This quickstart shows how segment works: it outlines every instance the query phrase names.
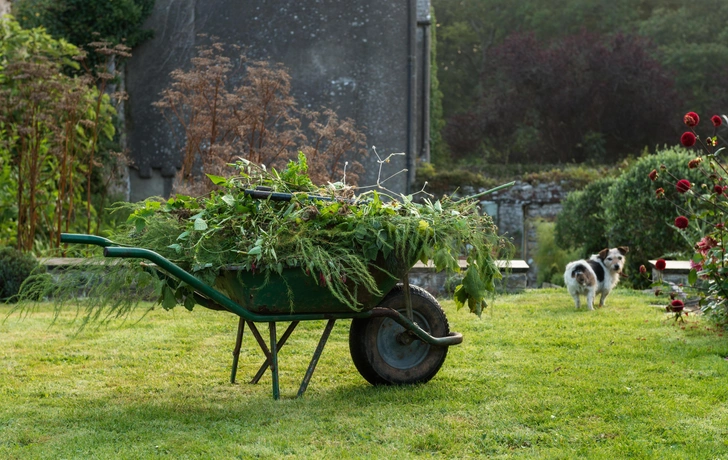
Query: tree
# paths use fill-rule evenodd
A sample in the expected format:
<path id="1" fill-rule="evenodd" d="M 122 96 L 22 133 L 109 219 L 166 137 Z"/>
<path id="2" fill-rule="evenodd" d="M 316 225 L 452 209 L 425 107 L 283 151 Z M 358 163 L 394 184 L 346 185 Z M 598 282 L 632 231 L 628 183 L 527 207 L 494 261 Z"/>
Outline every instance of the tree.
<path id="1" fill-rule="evenodd" d="M 91 42 L 106 41 L 114 45 L 123 44 L 131 48 L 136 46 L 152 36 L 152 32 L 141 28 L 144 21 L 151 13 L 154 5 L 154 0 L 18 0 L 13 3 L 12 12 L 24 28 L 44 27 L 50 35 L 56 38 L 64 38 L 69 42 L 83 48 L 90 54 L 89 58 L 90 66 L 94 67 L 101 62 L 105 61 L 104 56 L 97 55 L 94 48 L 87 45 Z"/>
<path id="2" fill-rule="evenodd" d="M 670 120 L 676 110 L 678 98 L 670 75 L 651 55 L 654 46 L 647 40 L 637 36 L 614 35 L 610 36 L 583 32 L 543 44 L 532 34 L 515 34 L 487 53 L 491 65 L 482 75 L 481 86 L 493 89 L 479 100 L 478 107 L 469 114 L 451 119 L 445 136 L 455 155 L 466 155 L 474 151 L 458 151 L 460 146 L 474 150 L 491 162 L 561 162 L 595 160 L 617 160 L 632 152 L 639 151 L 673 139 L 675 132 Z M 465 127 L 457 125 L 464 119 Z"/>

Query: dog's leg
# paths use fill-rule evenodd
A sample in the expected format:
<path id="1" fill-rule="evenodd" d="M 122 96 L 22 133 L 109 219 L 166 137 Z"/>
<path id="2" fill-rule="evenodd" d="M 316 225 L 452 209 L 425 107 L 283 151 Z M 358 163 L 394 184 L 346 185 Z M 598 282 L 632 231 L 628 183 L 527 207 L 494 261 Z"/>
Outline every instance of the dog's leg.
<path id="1" fill-rule="evenodd" d="M 572 296 L 574 299 L 576 309 L 580 309 L 580 298 L 578 294 L 572 294 Z"/>
<path id="2" fill-rule="evenodd" d="M 594 301 L 595 294 L 594 292 L 590 290 L 587 294 L 587 306 L 588 310 L 593 311 L 594 309 L 593 305 Z"/>
<path id="3" fill-rule="evenodd" d="M 599 306 L 600 308 L 604 307 L 604 303 L 606 298 L 607 298 L 608 294 L 607 292 L 603 292 L 600 297 Z"/>

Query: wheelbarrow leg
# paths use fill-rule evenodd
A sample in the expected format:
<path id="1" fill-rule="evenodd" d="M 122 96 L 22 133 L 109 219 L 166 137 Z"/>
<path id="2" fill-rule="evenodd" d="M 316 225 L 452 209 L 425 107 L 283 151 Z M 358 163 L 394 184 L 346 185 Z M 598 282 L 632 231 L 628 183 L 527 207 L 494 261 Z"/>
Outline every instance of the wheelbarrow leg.
<path id="1" fill-rule="evenodd" d="M 240 317 L 238 325 L 235 347 L 232 353 L 233 359 L 230 381 L 231 385 L 235 383 L 238 365 L 245 322 L 244 318 Z"/>
<path id="2" fill-rule="evenodd" d="M 306 390 L 310 380 L 324 348 L 336 320 L 334 319 L 329 319 L 311 361 L 297 394 L 297 397 L 301 397 Z"/>
<path id="3" fill-rule="evenodd" d="M 262 364 L 256 374 L 250 382 L 250 383 L 254 384 L 258 383 L 270 364 L 270 352 L 266 344 L 252 321 L 247 323 L 267 359 Z M 277 349 L 280 350 L 283 346 L 300 321 L 293 321 L 288 327 L 277 344 Z"/>
<path id="4" fill-rule="evenodd" d="M 270 365 L 272 376 L 272 384 L 273 398 L 276 400 L 280 399 L 279 378 L 277 356 L 276 322 L 269 322 L 270 342 Z"/>

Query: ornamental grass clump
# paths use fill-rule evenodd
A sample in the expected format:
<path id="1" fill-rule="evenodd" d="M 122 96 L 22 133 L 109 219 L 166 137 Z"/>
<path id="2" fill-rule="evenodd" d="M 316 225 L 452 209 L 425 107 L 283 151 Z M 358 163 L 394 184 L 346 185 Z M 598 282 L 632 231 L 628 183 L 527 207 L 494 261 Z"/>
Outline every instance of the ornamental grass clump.
<path id="1" fill-rule="evenodd" d="M 118 205 L 131 210 L 127 223 L 110 237 L 117 244 L 148 249 L 158 253 L 213 287 L 220 271 L 231 268 L 255 274 L 266 280 L 287 270 L 300 270 L 327 289 L 337 301 L 355 311 L 362 308 L 357 296 L 358 291 L 365 290 L 374 295 L 382 295 L 372 271 L 390 271 L 391 267 L 404 267 L 405 273 L 417 261 L 432 260 L 437 269 L 459 272 L 459 257 L 467 257 L 468 267 L 453 295 L 459 307 L 466 305 L 473 313 L 480 314 L 501 275 L 495 260 L 510 255 L 511 245 L 499 235 L 491 217 L 479 213 L 476 200 L 422 200 L 423 204 L 415 203 L 411 196 L 396 196 L 384 190 L 370 190 L 357 195 L 354 189 L 341 183 L 318 187 L 308 178 L 306 157 L 301 153 L 297 162 L 291 161 L 283 171 L 270 170 L 246 160 L 235 162 L 236 174 L 229 178 L 207 175 L 216 188 L 203 197 L 176 195 L 166 200 L 155 198 L 138 203 Z M 113 316 L 129 311 L 135 304 L 133 297 L 119 293 L 131 286 L 146 286 L 153 277 L 139 261 L 101 259 L 110 274 L 105 277 L 124 281 L 94 289 L 86 296 L 94 307 L 111 306 L 107 311 Z M 158 283 L 157 294 L 163 307 L 169 309 L 180 303 L 190 310 L 196 303 L 189 285 L 166 279 Z M 305 294 L 288 290 L 289 308 L 293 313 L 306 301 Z"/>
<path id="2" fill-rule="evenodd" d="M 721 116 L 715 115 L 710 118 L 711 126 L 700 129 L 700 116 L 694 112 L 689 112 L 684 116 L 683 120 L 688 129 L 681 135 L 680 142 L 685 148 L 695 148 L 698 154 L 688 162 L 688 169 L 699 172 L 701 180 L 695 183 L 687 179 L 675 176 L 668 168 L 662 166 L 659 172 L 656 168 L 649 175 L 651 180 L 661 185 L 656 191 L 656 199 L 666 199 L 665 188 L 673 186 L 678 193 L 673 202 L 676 208 L 674 227 L 694 249 L 689 256 L 691 260 L 691 269 L 688 279 L 691 286 L 698 294 L 702 311 L 712 315 L 716 320 L 724 325 L 728 324 L 728 255 L 725 248 L 728 237 L 725 226 L 728 215 L 728 169 L 722 156 L 724 152 L 726 142 L 722 135 L 724 124 L 728 119 L 725 115 Z M 669 304 L 667 310 L 673 311 L 675 304 Z M 710 134 L 701 136 L 699 130 Z"/>

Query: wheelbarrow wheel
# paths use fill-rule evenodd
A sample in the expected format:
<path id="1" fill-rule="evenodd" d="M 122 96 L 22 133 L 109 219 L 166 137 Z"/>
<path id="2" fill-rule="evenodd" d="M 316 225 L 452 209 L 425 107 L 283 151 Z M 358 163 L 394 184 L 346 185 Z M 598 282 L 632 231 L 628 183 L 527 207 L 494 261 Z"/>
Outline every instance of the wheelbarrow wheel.
<path id="1" fill-rule="evenodd" d="M 446 358 L 448 347 L 440 347 L 427 344 L 419 339 L 390 318 L 376 317 L 363 319 L 353 319 L 350 327 L 349 342 L 352 359 L 359 373 L 372 385 L 425 383 L 436 375 Z M 449 335 L 449 326 L 444 312 L 435 298 L 422 288 L 410 285 L 410 293 L 414 322 L 422 329 L 435 337 L 444 337 Z M 405 289 L 400 283 L 382 301 L 377 307 L 393 308 L 406 316 Z"/>

